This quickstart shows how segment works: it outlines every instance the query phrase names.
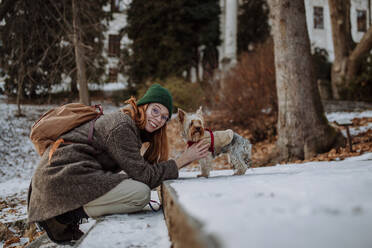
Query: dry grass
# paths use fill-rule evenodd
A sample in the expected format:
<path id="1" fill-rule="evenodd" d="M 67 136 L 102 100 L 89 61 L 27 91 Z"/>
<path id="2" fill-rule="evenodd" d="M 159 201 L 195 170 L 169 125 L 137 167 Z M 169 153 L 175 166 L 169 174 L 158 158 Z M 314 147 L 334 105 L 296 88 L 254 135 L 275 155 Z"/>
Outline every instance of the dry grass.
<path id="1" fill-rule="evenodd" d="M 215 85 L 220 85 L 212 88 L 213 94 L 209 94 L 210 101 L 214 110 L 218 110 L 223 116 L 220 120 L 228 119 L 232 124 L 241 126 L 252 131 L 251 141 L 254 142 L 262 141 L 275 134 L 275 126 L 277 118 L 277 101 L 275 81 L 275 69 L 273 43 L 270 38 L 263 44 L 261 44 L 252 52 L 242 54 L 237 65 L 231 69 L 228 74 L 224 76 L 224 80 L 212 82 Z"/>

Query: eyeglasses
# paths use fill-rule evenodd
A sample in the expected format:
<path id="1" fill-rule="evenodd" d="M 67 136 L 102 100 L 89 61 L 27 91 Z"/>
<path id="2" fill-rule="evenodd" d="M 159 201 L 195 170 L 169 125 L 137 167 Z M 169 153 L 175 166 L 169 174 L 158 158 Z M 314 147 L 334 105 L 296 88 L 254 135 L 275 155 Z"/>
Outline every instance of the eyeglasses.
<path id="1" fill-rule="evenodd" d="M 155 105 L 153 107 L 152 105 L 151 113 L 153 117 L 156 117 L 161 116 L 161 121 L 163 122 L 167 122 L 169 118 L 167 117 L 169 116 L 163 115 L 162 116 L 161 113 L 161 111 L 159 107 Z"/>

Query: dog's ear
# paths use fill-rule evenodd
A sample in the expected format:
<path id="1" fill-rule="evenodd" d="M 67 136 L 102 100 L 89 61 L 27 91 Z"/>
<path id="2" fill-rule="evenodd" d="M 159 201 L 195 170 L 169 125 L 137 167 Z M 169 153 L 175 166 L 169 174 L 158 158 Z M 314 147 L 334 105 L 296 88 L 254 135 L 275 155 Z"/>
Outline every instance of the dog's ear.
<path id="1" fill-rule="evenodd" d="M 202 106 L 200 106 L 196 113 L 197 114 L 200 116 L 203 116 Z"/>
<path id="2" fill-rule="evenodd" d="M 185 118 L 186 112 L 179 108 L 178 109 L 178 118 L 181 123 L 183 123 Z"/>

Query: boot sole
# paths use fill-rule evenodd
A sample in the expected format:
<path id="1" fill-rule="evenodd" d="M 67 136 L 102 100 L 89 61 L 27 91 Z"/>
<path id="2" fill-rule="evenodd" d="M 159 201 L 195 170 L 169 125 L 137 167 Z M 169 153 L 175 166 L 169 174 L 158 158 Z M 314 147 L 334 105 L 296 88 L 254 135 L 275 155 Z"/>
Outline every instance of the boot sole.
<path id="1" fill-rule="evenodd" d="M 56 240 L 53 236 L 50 230 L 47 226 L 47 225 L 42 222 L 39 222 L 38 225 L 39 226 L 44 230 L 45 230 L 49 239 L 53 242 L 57 244 L 64 245 L 73 245 L 77 242 L 73 240 Z"/>

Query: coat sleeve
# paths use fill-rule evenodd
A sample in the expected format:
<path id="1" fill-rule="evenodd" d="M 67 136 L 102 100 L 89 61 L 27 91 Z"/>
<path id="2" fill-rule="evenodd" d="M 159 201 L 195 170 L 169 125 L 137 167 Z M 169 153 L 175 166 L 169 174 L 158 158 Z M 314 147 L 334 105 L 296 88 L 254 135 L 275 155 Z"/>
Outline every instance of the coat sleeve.
<path id="1" fill-rule="evenodd" d="M 107 138 L 106 143 L 107 150 L 109 154 L 116 162 L 123 171 L 128 174 L 129 177 L 135 180 L 145 183 L 152 189 L 160 185 L 165 180 L 178 178 L 178 169 L 175 160 L 170 160 L 154 164 L 147 162 L 140 153 L 141 143 L 132 126 L 123 124 L 118 126 L 112 130 Z"/>

